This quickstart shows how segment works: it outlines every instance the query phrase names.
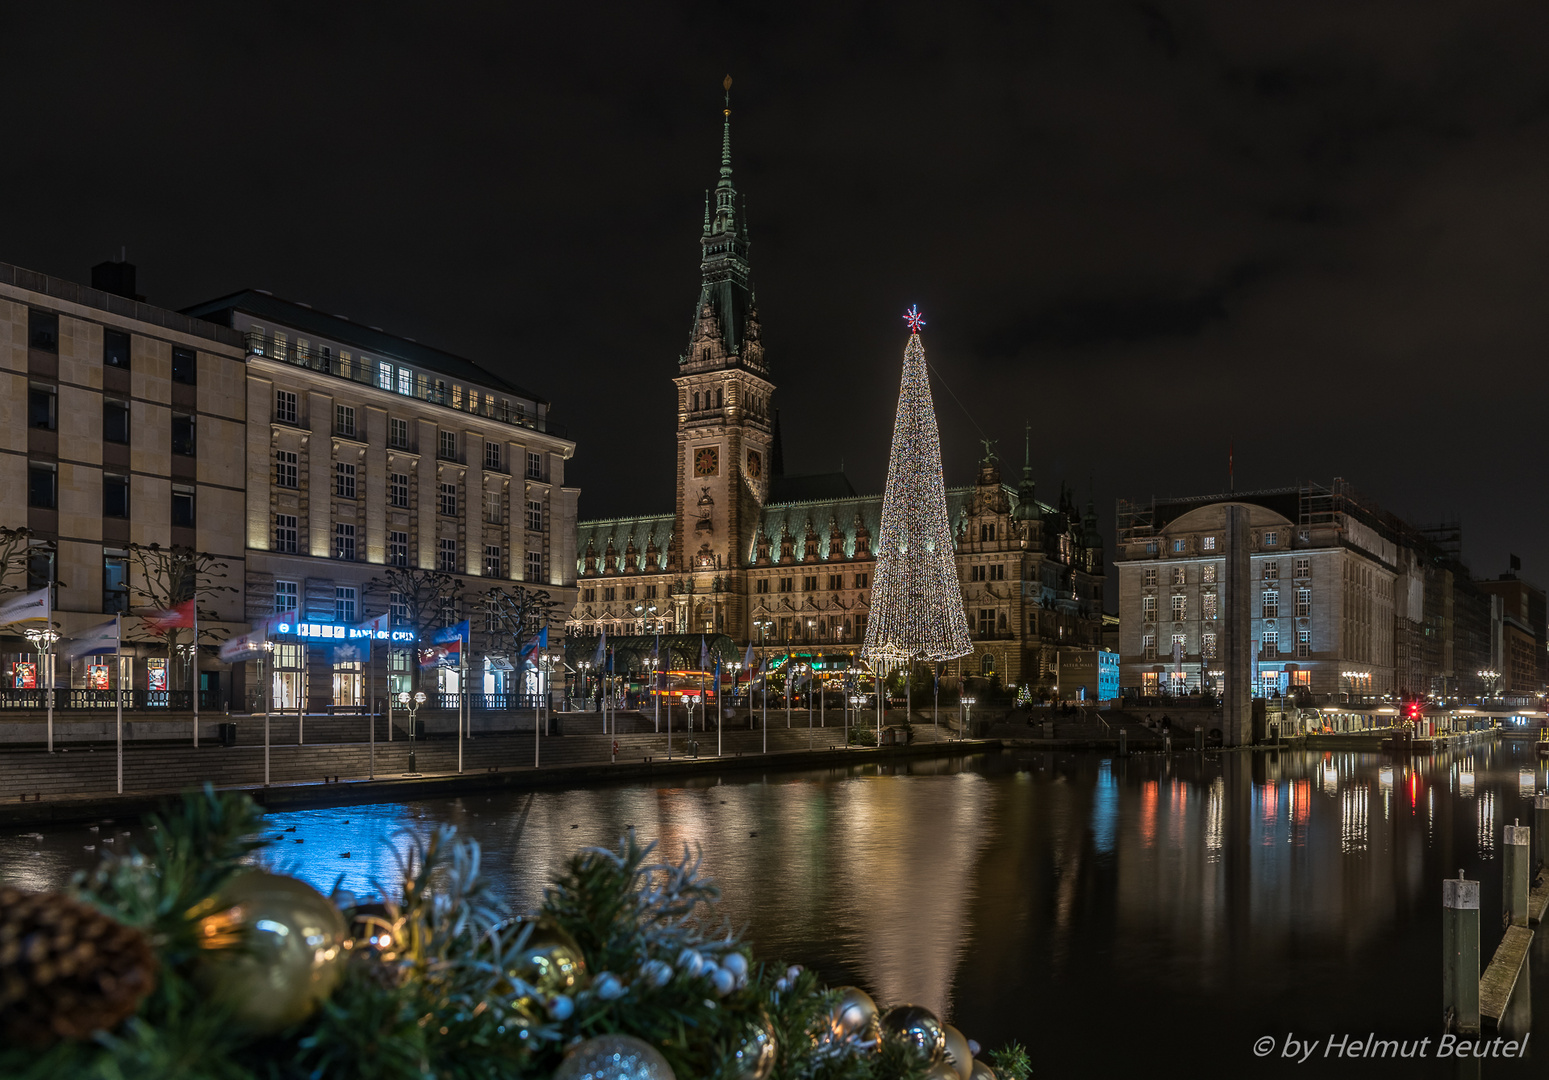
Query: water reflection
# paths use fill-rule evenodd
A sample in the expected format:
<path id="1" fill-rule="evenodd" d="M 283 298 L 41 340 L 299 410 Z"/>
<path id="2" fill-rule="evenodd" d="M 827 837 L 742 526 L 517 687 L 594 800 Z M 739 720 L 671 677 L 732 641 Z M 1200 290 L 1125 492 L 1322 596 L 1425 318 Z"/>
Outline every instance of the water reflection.
<path id="1" fill-rule="evenodd" d="M 1254 1068 L 1251 1041 L 1264 1033 L 1358 1031 L 1405 1039 L 1435 1034 L 1439 994 L 1440 881 L 1462 868 L 1482 881 L 1484 910 L 1499 911 L 1498 834 L 1503 823 L 1530 818 L 1531 795 L 1543 785 L 1543 767 L 1526 748 L 1503 745 L 1411 761 L 1345 753 L 1103 758 L 1030 751 L 905 770 L 738 776 L 691 785 L 538 792 L 272 815 L 273 863 L 320 886 L 369 893 L 396 875 L 393 851 L 444 821 L 481 841 L 489 874 L 512 905 L 529 907 L 568 858 L 585 845 L 612 845 L 630 827 L 672 856 L 698 846 L 725 893 L 724 915 L 747 931 L 760 955 L 812 964 L 830 981 L 855 982 L 887 1001 L 913 1000 L 937 1010 L 989 1045 L 1013 1038 L 1037 1044 L 1048 1075 L 1149 1068 L 1179 1052 L 1179 1026 L 1206 1019 L 1211 1036 L 1189 1050 L 1197 1071 Z M 97 858 L 101 835 L 66 829 L 40 841 L 15 835 L 0 839 L 0 879 L 33 888 L 56 886 Z M 1491 1063 L 1490 1076 L 1525 1075 L 1530 1063 Z M 1440 1065 L 1408 1062 L 1408 1075 L 1443 1075 Z M 1486 917 L 1483 948 L 1492 950 L 1500 930 Z M 1113 1038 L 1113 1017 L 1122 1014 L 1124 1038 Z"/>

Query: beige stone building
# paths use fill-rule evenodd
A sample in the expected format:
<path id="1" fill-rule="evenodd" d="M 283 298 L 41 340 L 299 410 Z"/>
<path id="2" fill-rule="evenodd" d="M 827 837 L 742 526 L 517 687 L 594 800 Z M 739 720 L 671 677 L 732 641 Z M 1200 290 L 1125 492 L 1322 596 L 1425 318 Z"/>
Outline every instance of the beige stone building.
<path id="1" fill-rule="evenodd" d="M 0 526 L 31 529 L 35 545 L 57 544 L 57 622 L 66 637 L 129 608 L 143 608 L 129 544 L 191 545 L 219 557 L 237 583 L 244 577 L 244 463 L 246 396 L 242 339 L 237 332 L 135 300 L 129 268 L 127 297 L 0 263 Z M 134 619 L 125 619 L 125 637 L 145 639 L 131 647 L 135 689 L 146 689 L 152 665 L 166 655 Z M 57 668 L 56 685 L 84 692 L 110 676 L 105 661 L 86 658 Z M 0 630 L 6 686 L 15 689 L 20 665 L 37 662 L 31 646 L 16 627 Z M 199 605 L 216 616 L 218 633 L 245 627 L 241 591 L 211 595 Z M 208 702 L 215 705 L 224 697 L 223 667 L 208 649 L 199 664 Z M 39 557 L 5 584 L 39 588 L 49 577 L 48 559 Z M 112 264 L 106 281 L 124 281 L 126 264 Z M 171 687 L 187 686 L 187 672 L 172 671 Z"/>
<path id="2" fill-rule="evenodd" d="M 413 657 L 410 645 L 375 649 L 370 666 L 343 656 L 328 633 L 393 607 L 397 600 L 368 594 L 368 583 L 387 566 L 443 570 L 463 578 L 465 603 L 446 620 L 472 618 L 472 692 L 504 696 L 526 690 L 501 660 L 482 650 L 479 594 L 505 581 L 545 588 L 565 611 L 574 603 L 576 489 L 565 485 L 565 465 L 576 448 L 551 425 L 548 401 L 461 357 L 258 291 L 246 291 L 188 309 L 235 336 L 246 365 L 242 394 L 249 421 L 236 453 L 246 461 L 245 494 L 231 518 L 245 545 L 246 616 L 252 621 L 295 608 L 306 633 L 280 632 L 272 699 L 281 708 L 350 709 L 407 684 Z M 443 690 L 457 690 L 456 672 L 440 673 Z"/>
<path id="3" fill-rule="evenodd" d="M 718 181 L 703 222 L 700 292 L 686 351 L 662 372 L 675 386 L 676 447 L 670 465 L 676 479 L 676 509 L 652 515 L 581 521 L 576 543 L 579 594 L 569 620 L 570 658 L 584 662 L 603 629 L 620 650 L 615 669 L 637 671 L 656 634 L 686 636 L 667 663 L 697 664 L 699 635 L 707 635 L 727 660 L 741 658 L 748 643 L 777 663 L 787 654 L 820 670 L 847 667 L 860 650 L 869 616 L 882 495 L 857 493 L 844 474 L 785 476 L 778 431 L 773 370 L 766 355 L 752 286 L 746 218 L 732 183 L 728 112 Z M 947 506 L 957 540 L 956 556 L 974 652 L 952 664 L 946 678 L 996 676 L 1005 682 L 1052 686 L 1059 650 L 1097 645 L 1101 629 L 1103 553 L 1092 503 L 1083 512 L 1066 490 L 1052 506 L 1037 500 L 1029 460 L 1018 484 L 1003 483 L 997 458 L 982 459 L 976 484 L 946 490 Z"/>

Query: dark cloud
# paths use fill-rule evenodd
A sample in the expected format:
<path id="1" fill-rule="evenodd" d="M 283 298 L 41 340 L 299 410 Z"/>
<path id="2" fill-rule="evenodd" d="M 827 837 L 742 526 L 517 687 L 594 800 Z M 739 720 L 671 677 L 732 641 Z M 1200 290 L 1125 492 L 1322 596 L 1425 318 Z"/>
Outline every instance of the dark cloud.
<path id="1" fill-rule="evenodd" d="M 1529 404 L 1545 395 L 1549 308 L 1541 299 L 1549 265 L 1549 10 L 1528 0 L 1254 3 L 1033 0 L 1027 3 L 563 5 L 161 7 L 13 5 L 0 16 L 0 69 L 8 73 L 7 166 L 0 175 L 0 258 L 72 278 L 127 244 L 151 299 L 176 307 L 252 284 L 462 352 L 547 393 L 580 443 L 573 470 L 588 515 L 671 506 L 671 376 L 693 315 L 703 191 L 716 180 L 721 76 L 732 72 L 736 181 L 749 200 L 755 278 L 792 469 L 847 467 L 861 487 L 881 487 L 908 304 L 922 304 L 932 365 L 964 404 L 937 390 L 950 480 L 968 480 L 980 431 L 1019 447 L 1024 417 L 1035 420 L 1032 452 L 1042 491 L 1094 486 L 1106 520 L 1114 497 L 1219 489 L 1228 441 L 1235 438 L 1239 481 L 1272 485 L 1341 474 L 1396 511 L 1422 519 L 1460 513 L 1471 562 L 1493 572 L 1513 549 L 1549 584 L 1549 514 L 1524 466 L 1549 451 Z"/>

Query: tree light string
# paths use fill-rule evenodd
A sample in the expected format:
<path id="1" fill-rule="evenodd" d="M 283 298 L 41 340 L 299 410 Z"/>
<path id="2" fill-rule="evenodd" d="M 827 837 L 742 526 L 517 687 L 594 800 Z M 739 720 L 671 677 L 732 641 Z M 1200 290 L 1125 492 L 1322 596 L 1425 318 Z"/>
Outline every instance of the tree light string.
<path id="1" fill-rule="evenodd" d="M 918 330 L 914 329 L 906 346 L 899 399 L 881 515 L 871 609 L 861 655 L 884 669 L 919 659 L 939 661 L 966 655 L 972 651 L 946 504 L 939 433 L 931 395 L 924 349 Z M 923 321 L 914 307 L 906 316 L 912 328 Z"/>

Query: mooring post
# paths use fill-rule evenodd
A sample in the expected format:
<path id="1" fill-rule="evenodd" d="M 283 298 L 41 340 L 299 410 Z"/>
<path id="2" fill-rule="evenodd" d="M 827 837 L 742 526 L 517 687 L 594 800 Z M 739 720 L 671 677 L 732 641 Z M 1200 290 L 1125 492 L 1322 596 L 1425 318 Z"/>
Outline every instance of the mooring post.
<path id="1" fill-rule="evenodd" d="M 1540 868 L 1549 866 L 1549 791 L 1535 795 L 1533 825 L 1536 854 L 1534 869 L 1535 873 Z"/>
<path id="2" fill-rule="evenodd" d="M 1122 727 L 1120 727 L 1119 734 L 1119 753 L 1121 757 L 1127 756 L 1127 731 Z"/>
<path id="3" fill-rule="evenodd" d="M 1528 902 L 1532 873 L 1530 859 L 1531 828 L 1516 824 L 1504 827 L 1503 872 L 1503 925 L 1517 925 L 1526 927 L 1529 923 Z"/>
<path id="4" fill-rule="evenodd" d="M 1204 732 L 1201 726 L 1196 725 L 1194 732 L 1194 741 L 1196 751 L 1203 751 L 1204 747 Z"/>
<path id="5" fill-rule="evenodd" d="M 1480 884 L 1464 879 L 1464 871 L 1460 869 L 1458 878 L 1443 881 L 1443 992 L 1444 1030 L 1476 1034 L 1480 1029 L 1479 992 L 1480 964 Z"/>

